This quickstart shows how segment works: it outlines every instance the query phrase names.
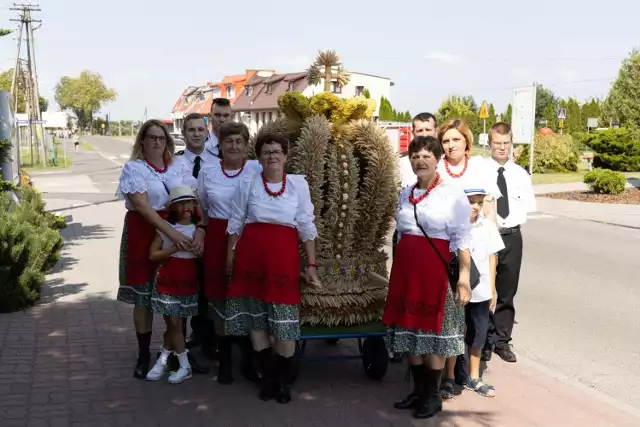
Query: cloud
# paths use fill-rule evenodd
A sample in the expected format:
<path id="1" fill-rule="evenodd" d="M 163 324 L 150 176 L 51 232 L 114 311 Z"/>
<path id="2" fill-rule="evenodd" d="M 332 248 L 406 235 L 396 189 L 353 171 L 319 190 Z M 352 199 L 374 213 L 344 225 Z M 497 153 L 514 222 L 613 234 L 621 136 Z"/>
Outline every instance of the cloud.
<path id="1" fill-rule="evenodd" d="M 439 51 L 430 51 L 425 56 L 426 59 L 431 61 L 438 62 L 446 64 L 458 64 L 463 62 L 463 58 L 461 55 Z"/>
<path id="2" fill-rule="evenodd" d="M 563 83 L 574 82 L 578 80 L 578 74 L 576 70 L 565 68 L 560 68 L 557 73 Z"/>

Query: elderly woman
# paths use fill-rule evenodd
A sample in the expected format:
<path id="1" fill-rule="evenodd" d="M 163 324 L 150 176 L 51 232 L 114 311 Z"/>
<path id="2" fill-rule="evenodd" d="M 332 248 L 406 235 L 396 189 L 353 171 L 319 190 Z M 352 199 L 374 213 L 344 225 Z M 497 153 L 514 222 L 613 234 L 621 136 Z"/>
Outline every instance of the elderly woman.
<path id="1" fill-rule="evenodd" d="M 408 397 L 394 404 L 396 409 L 413 409 L 415 418 L 427 418 L 436 414 L 442 407 L 439 385 L 446 358 L 463 354 L 464 312 L 462 307 L 470 300 L 470 255 L 465 242 L 469 236 L 471 207 L 463 190 L 442 180 L 437 170 L 437 165 L 442 155 L 442 146 L 435 137 L 415 137 L 408 148 L 412 167 L 417 177 L 417 183 L 402 190 L 398 204 L 397 225 L 399 239 L 390 277 L 388 296 L 383 316 L 383 322 L 390 326 L 389 350 L 396 354 L 407 354 L 415 388 Z M 459 278 L 457 283 L 450 284 L 447 267 L 452 260 L 453 253 L 457 253 L 459 260 Z"/>
<path id="2" fill-rule="evenodd" d="M 219 370 L 217 381 L 221 384 L 229 384 L 233 382 L 232 369 L 232 341 L 236 342 L 242 350 L 242 374 L 253 382 L 257 381 L 252 345 L 248 336 L 239 337 L 225 336 L 225 310 L 228 286 L 227 255 L 227 228 L 231 214 L 232 202 L 235 191 L 241 182 L 248 182 L 263 169 L 256 160 L 246 160 L 249 136 L 248 128 L 244 124 L 231 122 L 223 125 L 219 130 L 219 147 L 223 155 L 223 160 L 219 160 L 201 171 L 198 178 L 198 192 L 207 225 L 207 230 L 204 250 L 205 266 L 205 280 L 204 285 L 205 295 L 209 302 L 209 311 L 214 320 L 216 334 L 220 337 L 219 344 Z"/>
<path id="3" fill-rule="evenodd" d="M 289 147 L 287 139 L 280 135 L 267 133 L 258 138 L 255 149 L 263 169 L 261 173 L 250 179 L 241 181 L 233 199 L 231 215 L 227 229 L 229 235 L 228 266 L 232 277 L 227 296 L 227 332 L 234 335 L 249 334 L 256 352 L 262 375 L 260 398 L 265 401 L 275 398 L 278 403 L 288 403 L 291 399 L 287 380 L 295 350 L 295 341 L 300 335 L 299 310 L 301 300 L 300 281 L 301 277 L 300 254 L 298 248 L 298 239 L 303 242 L 306 255 L 306 278 L 308 283 L 318 285 L 315 243 L 317 232 L 314 222 L 314 207 L 311 201 L 309 188 L 304 176 L 286 174 L 284 169 Z M 275 366 L 271 347 L 271 337 L 275 340 Z"/>
<path id="4" fill-rule="evenodd" d="M 158 231 L 164 233 L 181 250 L 189 250 L 191 246 L 191 239 L 178 231 L 165 221 L 167 215 L 166 206 L 169 194 L 168 184 L 173 179 L 167 171 L 174 151 L 174 142 L 164 124 L 157 120 L 149 120 L 142 125 L 136 138 L 130 160 L 123 167 L 116 196 L 125 200 L 127 212 L 125 216 L 120 253 L 120 283 L 117 299 L 134 306 L 134 324 L 137 336 L 139 350 L 137 363 L 134 372 L 134 377 L 140 379 L 146 378 L 150 363 L 150 345 L 153 316 L 150 308 L 152 287 L 157 269 L 157 264 L 149 259 L 149 250 Z"/>
<path id="5" fill-rule="evenodd" d="M 438 131 L 438 138 L 444 148 L 444 156 L 438 166 L 438 172 L 443 179 L 463 189 L 478 188 L 485 189 L 486 193 L 483 205 L 483 216 L 496 226 L 496 211 L 495 202 L 501 195 L 494 177 L 495 173 L 490 170 L 489 163 L 479 156 L 470 157 L 470 152 L 473 145 L 473 135 L 466 121 L 458 119 L 452 119 L 442 124 Z M 465 374 L 467 362 L 464 356 L 460 356 L 456 362 L 456 358 L 451 358 L 447 361 L 446 370 L 441 385 L 441 393 L 444 399 L 452 399 L 455 395 L 455 377 L 461 385 L 466 382 Z"/>

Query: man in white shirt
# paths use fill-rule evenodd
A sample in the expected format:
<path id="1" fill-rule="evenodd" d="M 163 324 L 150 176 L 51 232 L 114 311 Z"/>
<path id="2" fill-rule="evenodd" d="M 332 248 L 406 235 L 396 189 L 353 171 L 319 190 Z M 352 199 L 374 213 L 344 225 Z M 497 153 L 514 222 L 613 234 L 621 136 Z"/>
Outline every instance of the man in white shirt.
<path id="1" fill-rule="evenodd" d="M 213 98 L 210 116 L 211 133 L 210 131 L 206 144 L 206 150 L 218 157 L 222 157 L 219 148 L 218 133 L 221 126 L 228 122 L 233 121 L 233 114 L 231 108 L 230 100 L 226 98 Z"/>
<path id="2" fill-rule="evenodd" d="M 505 248 L 499 252 L 496 273 L 496 284 L 497 300 L 495 310 L 491 318 L 489 334 L 483 354 L 483 360 L 489 361 L 492 351 L 499 355 L 505 362 L 516 362 L 517 358 L 513 352 L 511 343 L 515 314 L 514 300 L 518 287 L 522 257 L 523 241 L 520 228 L 527 220 L 527 215 L 536 210 L 536 202 L 530 175 L 520 166 L 509 159 L 512 143 L 512 133 L 509 125 L 501 122 L 492 126 L 489 135 L 489 142 L 492 152 L 491 159 L 487 160 L 496 173 L 495 178 L 502 197 L 497 200 L 497 223 Z"/>

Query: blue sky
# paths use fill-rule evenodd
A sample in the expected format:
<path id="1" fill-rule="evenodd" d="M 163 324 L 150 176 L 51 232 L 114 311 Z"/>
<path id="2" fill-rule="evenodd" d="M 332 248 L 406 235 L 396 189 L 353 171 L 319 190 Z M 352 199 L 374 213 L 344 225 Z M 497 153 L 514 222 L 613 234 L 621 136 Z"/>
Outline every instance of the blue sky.
<path id="1" fill-rule="evenodd" d="M 291 72 L 305 69 L 319 49 L 332 48 L 339 52 L 347 69 L 391 77 L 396 84 L 392 89 L 391 101 L 396 110 L 434 111 L 448 94 L 473 95 L 478 103 L 487 98 L 501 112 L 510 100 L 513 88 L 536 81 L 549 87 L 561 96 L 576 96 L 580 99 L 605 96 L 622 60 L 635 47 L 640 47 L 640 0 L 539 0 L 535 1 L 507 0 L 445 2 L 401 0 L 390 2 L 355 0 L 326 0 L 302 6 L 303 2 L 289 0 L 226 2 L 195 0 L 184 2 L 165 0 L 112 0 L 105 2 L 90 0 L 38 0 L 42 11 L 36 15 L 44 24 L 36 33 L 36 51 L 41 94 L 53 102 L 53 88 L 62 75 L 76 76 L 83 68 L 101 73 L 107 85 L 118 91 L 119 99 L 103 108 L 115 119 L 141 119 L 146 105 L 150 117 L 167 118 L 183 87 L 219 80 L 225 75 L 242 73 L 246 68 L 263 68 Z M 0 69 L 5 70 L 12 67 L 16 41 L 9 36 L 0 40 Z M 0 26 L 9 27 L 11 1 L 0 0 Z"/>

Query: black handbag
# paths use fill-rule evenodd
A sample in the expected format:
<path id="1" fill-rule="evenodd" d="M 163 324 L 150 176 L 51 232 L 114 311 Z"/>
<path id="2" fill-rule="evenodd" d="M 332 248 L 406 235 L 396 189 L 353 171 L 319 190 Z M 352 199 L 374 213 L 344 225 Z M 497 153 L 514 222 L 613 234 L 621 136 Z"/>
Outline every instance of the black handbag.
<path id="1" fill-rule="evenodd" d="M 445 266 L 447 270 L 448 279 L 453 292 L 455 293 L 457 284 L 459 280 L 459 257 L 455 254 L 453 254 L 452 260 L 449 264 L 447 262 L 425 231 L 419 222 L 417 214 L 417 205 L 414 203 L 414 217 L 417 225 L 423 234 L 427 239 Z M 480 273 L 473 259 L 470 256 L 470 284 L 472 290 L 476 288 L 480 281 Z"/>

